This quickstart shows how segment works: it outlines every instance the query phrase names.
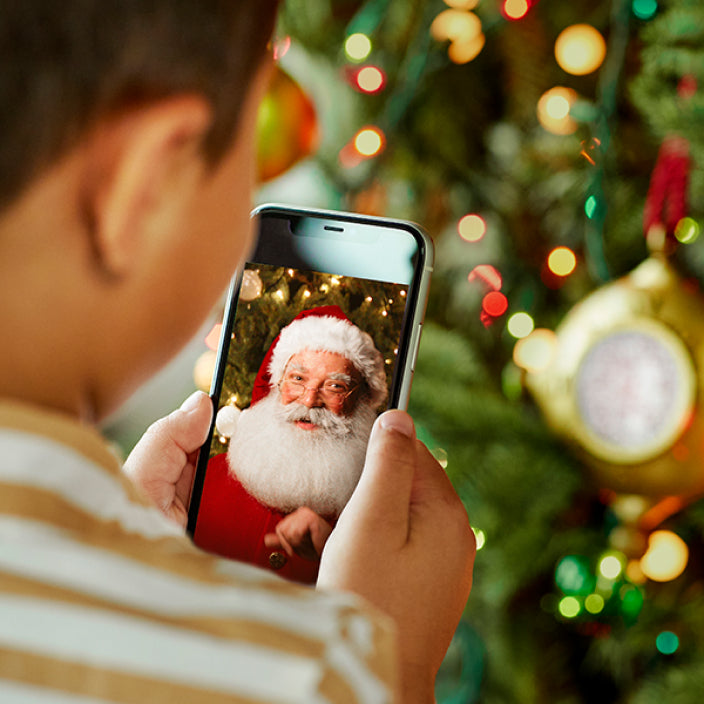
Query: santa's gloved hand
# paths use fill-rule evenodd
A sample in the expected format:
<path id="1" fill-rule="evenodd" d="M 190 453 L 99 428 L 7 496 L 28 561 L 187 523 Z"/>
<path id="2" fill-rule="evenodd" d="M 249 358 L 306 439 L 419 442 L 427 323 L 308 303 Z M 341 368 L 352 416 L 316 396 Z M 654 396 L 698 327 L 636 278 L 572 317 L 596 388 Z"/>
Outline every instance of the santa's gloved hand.
<path id="1" fill-rule="evenodd" d="M 212 404 L 208 395 L 197 390 L 177 410 L 152 424 L 131 452 L 124 465 L 123 470 L 141 492 L 147 496 L 164 514 L 185 528 L 187 522 L 188 506 L 198 450 L 205 441 L 209 430 L 212 414 Z"/>
<path id="2" fill-rule="evenodd" d="M 265 546 L 270 549 L 284 549 L 289 556 L 297 555 L 311 561 L 319 560 L 325 544 L 332 531 L 332 526 L 315 512 L 307 507 L 301 507 L 284 517 L 277 525 L 274 533 L 267 534 L 264 538 Z"/>
<path id="3" fill-rule="evenodd" d="M 374 424 L 362 477 L 323 550 L 317 586 L 321 588 L 350 591 L 362 596 L 393 618 L 398 631 L 403 703 L 433 702 L 435 676 L 449 645 L 470 592 L 475 543 L 465 510 L 443 469 L 421 442 L 416 439 L 412 419 L 405 412 L 394 410 L 382 414 Z"/>

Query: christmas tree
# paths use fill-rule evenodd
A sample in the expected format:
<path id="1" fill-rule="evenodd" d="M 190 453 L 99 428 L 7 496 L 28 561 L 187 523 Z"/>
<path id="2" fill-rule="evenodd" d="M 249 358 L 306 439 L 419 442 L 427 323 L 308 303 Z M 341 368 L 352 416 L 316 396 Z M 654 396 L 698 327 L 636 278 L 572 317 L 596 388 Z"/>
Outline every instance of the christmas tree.
<path id="1" fill-rule="evenodd" d="M 704 505 L 695 491 L 668 490 L 668 476 L 649 494 L 635 472 L 626 492 L 617 479 L 624 471 L 673 457 L 686 463 L 698 488 L 701 438 L 685 448 L 678 438 L 698 425 L 679 426 L 665 446 L 625 465 L 606 445 L 599 460 L 614 477 L 594 474 L 588 449 L 555 432 L 524 383 L 532 369 L 517 350 L 538 330 L 553 331 L 588 295 L 625 276 L 647 260 L 654 238 L 676 275 L 676 294 L 696 307 L 704 274 L 704 250 L 697 238 L 704 207 L 704 95 L 704 5 L 698 0 L 445 0 L 286 0 L 280 24 L 279 68 L 293 76 L 316 107 L 318 138 L 314 154 L 262 188 L 262 198 L 411 219 L 420 223 L 434 236 L 437 261 L 410 405 L 421 435 L 444 464 L 466 506 L 480 544 L 472 596 L 437 685 L 440 702 L 636 702 L 699 702 L 704 694 L 704 574 L 700 565 L 704 533 Z M 703 378 L 696 321 L 685 310 L 676 328 L 693 370 L 689 415 L 698 417 Z M 645 312 L 657 326 L 670 328 L 666 313 L 658 306 Z M 288 101 L 282 99 L 273 115 L 289 126 Z M 606 322 L 617 320 L 609 303 L 599 310 Z"/>

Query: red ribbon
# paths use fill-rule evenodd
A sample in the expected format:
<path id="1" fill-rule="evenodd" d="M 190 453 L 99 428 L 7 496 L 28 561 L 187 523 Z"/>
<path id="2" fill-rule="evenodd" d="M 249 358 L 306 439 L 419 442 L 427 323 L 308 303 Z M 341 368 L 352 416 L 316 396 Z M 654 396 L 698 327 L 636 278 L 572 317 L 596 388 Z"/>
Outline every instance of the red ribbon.
<path id="1" fill-rule="evenodd" d="M 646 236 L 653 226 L 663 227 L 668 237 L 672 238 L 677 224 L 687 213 L 687 195 L 690 169 L 689 146 L 687 140 L 679 136 L 666 137 L 661 146 L 652 175 L 644 209 L 643 224 Z"/>

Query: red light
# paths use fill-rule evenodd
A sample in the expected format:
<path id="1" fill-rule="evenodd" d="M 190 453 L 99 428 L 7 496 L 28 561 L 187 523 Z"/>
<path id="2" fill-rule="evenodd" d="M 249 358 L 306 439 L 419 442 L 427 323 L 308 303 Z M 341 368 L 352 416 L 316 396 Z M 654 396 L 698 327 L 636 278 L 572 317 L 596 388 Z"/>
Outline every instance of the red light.
<path id="1" fill-rule="evenodd" d="M 378 92 L 384 87 L 385 81 L 385 75 L 380 69 L 374 66 L 365 66 L 357 71 L 355 75 L 355 86 L 361 91 L 365 93 L 374 93 Z"/>
<path id="2" fill-rule="evenodd" d="M 490 289 L 494 291 L 500 290 L 502 283 L 502 277 L 498 270 L 491 265 L 485 264 L 475 266 L 468 276 L 468 281 L 471 282 L 477 280 L 484 284 Z"/>
<path id="3" fill-rule="evenodd" d="M 505 295 L 497 291 L 493 291 L 485 295 L 482 301 L 482 308 L 487 314 L 493 317 L 497 317 L 503 315 L 506 311 L 508 307 L 508 301 Z"/>

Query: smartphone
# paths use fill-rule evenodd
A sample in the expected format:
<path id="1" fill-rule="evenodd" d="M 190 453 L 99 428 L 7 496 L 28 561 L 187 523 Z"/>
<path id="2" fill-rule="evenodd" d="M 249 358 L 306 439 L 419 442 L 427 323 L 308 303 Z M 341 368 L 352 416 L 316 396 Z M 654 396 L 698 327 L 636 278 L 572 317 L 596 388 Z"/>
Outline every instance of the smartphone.
<path id="1" fill-rule="evenodd" d="M 388 408 L 407 408 L 433 264 L 433 249 L 430 237 L 414 223 L 347 213 L 264 204 L 253 212 L 257 237 L 254 251 L 232 280 L 225 311 L 211 392 L 215 413 L 209 436 L 199 454 L 189 508 L 188 531 L 196 545 L 207 551 L 271 570 L 290 580 L 311 584 L 316 579 L 321 549 L 360 477 L 371 427 L 378 414 Z"/>

